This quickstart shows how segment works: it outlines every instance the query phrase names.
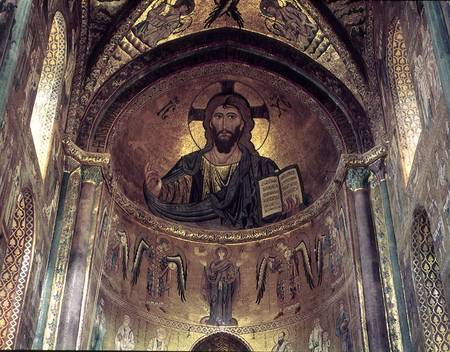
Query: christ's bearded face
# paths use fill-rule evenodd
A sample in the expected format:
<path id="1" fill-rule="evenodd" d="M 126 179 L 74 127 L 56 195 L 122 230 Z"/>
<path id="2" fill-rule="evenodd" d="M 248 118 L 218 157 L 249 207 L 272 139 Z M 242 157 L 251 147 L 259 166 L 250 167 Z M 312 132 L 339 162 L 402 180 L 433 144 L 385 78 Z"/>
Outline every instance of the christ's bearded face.
<path id="1" fill-rule="evenodd" d="M 210 124 L 212 128 L 214 143 L 220 153 L 229 153 L 234 145 L 237 143 L 241 135 L 244 125 L 244 121 L 240 112 L 237 108 L 231 105 L 225 105 L 219 106 L 213 112 Z"/>

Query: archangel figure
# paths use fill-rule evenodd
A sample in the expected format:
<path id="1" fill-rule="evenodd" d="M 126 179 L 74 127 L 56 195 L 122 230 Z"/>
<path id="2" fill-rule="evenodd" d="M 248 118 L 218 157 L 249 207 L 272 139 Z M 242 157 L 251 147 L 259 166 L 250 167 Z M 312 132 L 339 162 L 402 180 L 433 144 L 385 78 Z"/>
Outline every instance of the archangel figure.
<path id="1" fill-rule="evenodd" d="M 268 272 L 277 273 L 277 284 L 276 289 L 279 312 L 275 317 L 276 319 L 283 315 L 285 307 L 290 306 L 296 306 L 296 313 L 301 309 L 298 301 L 300 296 L 300 256 L 301 256 L 305 275 L 310 288 L 314 288 L 313 277 L 309 252 L 304 241 L 301 241 L 294 249 L 290 249 L 283 240 L 279 240 L 276 244 L 273 252 L 263 252 L 258 261 L 256 270 L 257 292 L 256 304 L 259 304 L 265 292 L 266 280 Z"/>
<path id="2" fill-rule="evenodd" d="M 135 254 L 132 272 L 132 286 L 136 285 L 140 274 L 140 269 L 143 258 L 146 258 L 148 263 L 147 270 L 147 292 L 150 300 L 145 303 L 148 310 L 152 304 L 158 305 L 161 310 L 165 312 L 162 306 L 163 300 L 169 292 L 171 281 L 172 271 L 176 271 L 177 288 L 178 294 L 183 302 L 185 301 L 187 271 L 186 260 L 181 250 L 171 254 L 171 249 L 169 243 L 166 239 L 160 239 L 156 245 L 149 244 L 145 239 L 141 239 L 138 246 Z"/>
<path id="3" fill-rule="evenodd" d="M 118 230 L 116 234 L 116 243 L 112 247 L 110 251 L 109 256 L 106 267 L 107 270 L 113 272 L 118 272 L 121 267 L 123 279 L 127 279 L 128 266 L 129 254 L 128 238 L 126 232 L 122 230 Z"/>

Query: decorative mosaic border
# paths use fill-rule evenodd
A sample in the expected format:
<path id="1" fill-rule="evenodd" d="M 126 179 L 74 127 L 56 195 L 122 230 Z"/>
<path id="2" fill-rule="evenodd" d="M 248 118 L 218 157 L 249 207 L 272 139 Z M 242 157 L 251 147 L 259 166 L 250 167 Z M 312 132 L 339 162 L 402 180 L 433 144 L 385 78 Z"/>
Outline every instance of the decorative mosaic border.
<path id="1" fill-rule="evenodd" d="M 418 142 L 422 129 L 416 97 L 413 84 L 412 77 L 407 55 L 407 49 L 399 19 L 395 18 L 389 27 L 388 35 L 387 60 L 388 75 L 390 88 L 393 96 L 395 115 L 394 123 L 397 127 L 398 132 L 397 137 L 402 164 L 402 170 L 404 175 L 405 183 L 408 183 L 409 178 Z"/>
<path id="2" fill-rule="evenodd" d="M 0 306 L 0 349 L 13 349 L 16 339 L 20 324 L 21 312 L 30 270 L 33 248 L 34 222 L 34 207 L 31 191 L 25 190 L 18 198 L 13 220 L 11 234 L 9 240 L 6 254 L 0 275 L 0 299 L 2 303 Z"/>

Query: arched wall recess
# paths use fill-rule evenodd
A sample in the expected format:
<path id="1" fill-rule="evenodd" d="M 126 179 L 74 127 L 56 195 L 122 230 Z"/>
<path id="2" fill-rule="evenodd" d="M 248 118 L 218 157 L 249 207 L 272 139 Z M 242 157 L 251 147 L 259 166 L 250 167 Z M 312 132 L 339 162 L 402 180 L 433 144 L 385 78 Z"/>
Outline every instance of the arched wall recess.
<path id="1" fill-rule="evenodd" d="M 42 179 L 45 179 L 46 172 L 51 152 L 51 148 L 54 131 L 54 125 L 58 108 L 59 98 L 61 94 L 63 86 L 66 57 L 66 26 L 64 18 L 60 12 L 56 12 L 52 24 L 48 41 L 47 50 L 37 91 L 30 124 L 33 140 L 37 156 Z"/>
<path id="2" fill-rule="evenodd" d="M 434 251 L 433 239 L 430 228 L 430 221 L 427 212 L 422 208 L 417 208 L 414 213 L 414 218 L 412 228 L 412 268 L 413 280 L 418 303 L 418 307 L 420 319 L 425 340 L 426 351 L 450 351 L 450 340 L 449 317 L 442 282 L 440 276 L 440 269 Z"/>

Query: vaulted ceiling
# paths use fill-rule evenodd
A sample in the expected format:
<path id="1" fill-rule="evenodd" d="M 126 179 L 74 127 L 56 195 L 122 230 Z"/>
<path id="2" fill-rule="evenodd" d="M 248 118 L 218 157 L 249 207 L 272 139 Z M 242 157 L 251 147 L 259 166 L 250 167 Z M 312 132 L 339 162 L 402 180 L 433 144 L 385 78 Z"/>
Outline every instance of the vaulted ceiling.
<path id="1" fill-rule="evenodd" d="M 325 91 L 330 92 L 331 99 L 338 106 L 347 104 L 338 101 L 332 95 L 339 95 L 343 88 L 358 102 L 364 113 L 356 112 L 352 107 L 349 114 L 355 119 L 363 120 L 353 125 L 352 129 L 359 129 L 361 125 L 370 126 L 372 137 L 352 137 L 374 139 L 381 133 L 374 129 L 381 114 L 375 107 L 379 98 L 373 88 L 375 77 L 373 66 L 371 2 L 356 0 L 256 0 L 236 1 L 190 0 L 83 0 L 82 5 L 82 33 L 78 74 L 78 96 L 77 105 L 71 109 L 73 119 L 67 131 L 72 138 L 80 140 L 80 134 L 87 133 L 82 126 L 87 112 L 108 81 L 118 77 L 119 72 L 131 72 L 134 64 L 143 57 L 152 58 L 155 62 L 164 58 L 175 60 L 174 51 L 192 52 L 206 45 L 214 46 L 213 37 L 224 47 L 238 43 L 256 48 L 254 40 L 263 42 L 266 37 L 271 49 L 260 55 L 268 57 L 286 56 L 288 68 L 302 56 L 312 62 L 316 62 L 322 73 L 316 73 L 316 86 L 323 86 Z M 236 9 L 242 21 L 238 21 L 231 11 L 217 12 L 232 3 L 236 3 Z M 217 35 L 218 31 L 227 32 L 226 28 L 237 31 L 232 34 Z M 356 149 L 366 149 L 374 142 L 369 142 L 366 147 Z M 172 42 L 179 49 L 172 50 Z M 284 51 L 280 55 L 275 50 Z"/>

